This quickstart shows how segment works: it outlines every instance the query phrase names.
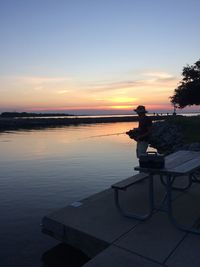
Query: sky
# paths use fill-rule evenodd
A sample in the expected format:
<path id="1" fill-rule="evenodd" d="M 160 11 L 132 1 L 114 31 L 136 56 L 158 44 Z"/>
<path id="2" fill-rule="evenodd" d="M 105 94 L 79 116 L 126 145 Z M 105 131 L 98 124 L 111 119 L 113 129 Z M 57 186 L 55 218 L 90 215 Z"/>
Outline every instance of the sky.
<path id="1" fill-rule="evenodd" d="M 47 112 L 63 112 L 73 114 L 121 114 L 130 113 L 138 105 L 145 105 L 147 109 L 152 112 L 173 110 L 169 97 L 173 95 L 174 90 L 182 79 L 181 73 L 184 66 L 193 64 L 200 59 L 199 47 L 200 41 L 200 23 L 199 16 L 200 0 L 150 0 L 16 0 L 0 0 L 0 112 L 8 111 Z M 192 107 L 199 110 L 197 106 Z"/>

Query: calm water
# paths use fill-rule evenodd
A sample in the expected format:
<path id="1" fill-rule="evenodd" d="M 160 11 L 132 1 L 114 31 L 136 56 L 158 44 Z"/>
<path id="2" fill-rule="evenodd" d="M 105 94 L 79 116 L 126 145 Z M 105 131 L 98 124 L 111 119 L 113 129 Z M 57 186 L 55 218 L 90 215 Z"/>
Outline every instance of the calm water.
<path id="1" fill-rule="evenodd" d="M 5 267 L 18 267 L 47 266 L 41 260 L 42 255 L 47 251 L 59 244 L 59 242 L 41 233 L 40 223 L 43 216 L 72 202 L 79 200 L 109 187 L 115 182 L 127 177 L 133 173 L 133 169 L 137 162 L 135 155 L 135 143 L 125 135 L 113 135 L 105 137 L 90 137 L 92 136 L 124 132 L 134 127 L 138 124 L 132 122 L 130 123 L 119 123 L 103 124 L 80 126 L 74 126 L 44 130 L 22 131 L 0 134 L 0 141 L 1 150 L 0 161 L 0 212 L 1 216 L 0 225 L 0 266 Z"/>

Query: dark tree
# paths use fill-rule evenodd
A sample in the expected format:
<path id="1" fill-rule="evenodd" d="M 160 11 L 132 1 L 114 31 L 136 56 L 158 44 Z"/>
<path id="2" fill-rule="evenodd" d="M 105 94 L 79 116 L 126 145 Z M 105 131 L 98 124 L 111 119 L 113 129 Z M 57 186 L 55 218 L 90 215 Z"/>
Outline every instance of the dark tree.
<path id="1" fill-rule="evenodd" d="M 193 65 L 187 65 L 187 66 L 183 68 L 182 75 L 183 76 L 182 81 L 181 81 L 179 86 L 174 90 L 174 95 L 170 97 L 172 103 L 174 107 L 181 108 L 183 108 L 189 105 L 189 106 L 194 105 L 199 105 L 200 103 L 200 60 L 199 60 Z"/>

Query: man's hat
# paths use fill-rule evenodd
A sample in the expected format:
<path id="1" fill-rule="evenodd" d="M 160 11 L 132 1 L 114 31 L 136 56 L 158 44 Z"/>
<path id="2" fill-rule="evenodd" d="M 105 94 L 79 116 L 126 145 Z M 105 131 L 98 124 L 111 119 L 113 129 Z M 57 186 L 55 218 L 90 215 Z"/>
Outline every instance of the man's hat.
<path id="1" fill-rule="evenodd" d="M 146 113 L 149 111 L 146 111 L 145 106 L 140 105 L 135 109 L 134 110 L 135 112 L 140 113 Z"/>

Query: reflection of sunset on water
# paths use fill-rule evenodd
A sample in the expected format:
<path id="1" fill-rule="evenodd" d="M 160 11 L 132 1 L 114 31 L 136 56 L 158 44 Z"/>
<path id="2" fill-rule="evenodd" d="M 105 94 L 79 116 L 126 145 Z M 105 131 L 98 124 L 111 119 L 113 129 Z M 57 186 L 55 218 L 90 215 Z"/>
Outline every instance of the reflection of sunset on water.
<path id="1" fill-rule="evenodd" d="M 59 157 L 68 158 L 73 154 L 79 154 L 88 158 L 87 154 L 93 151 L 98 154 L 103 154 L 108 155 L 116 152 L 125 146 L 129 146 L 131 150 L 135 145 L 135 141 L 130 139 L 126 134 L 116 134 L 125 132 L 137 126 L 137 122 L 122 122 L 118 123 L 107 123 L 86 125 L 72 126 L 40 130 L 33 130 L 27 132 L 23 131 L 16 133 L 12 133 L 10 142 L 1 142 L 2 160 L 18 159 L 19 156 L 27 160 L 41 158 L 50 158 Z M 3 141 L 4 135 L 1 136 Z M 107 135 L 102 137 L 99 135 Z"/>

